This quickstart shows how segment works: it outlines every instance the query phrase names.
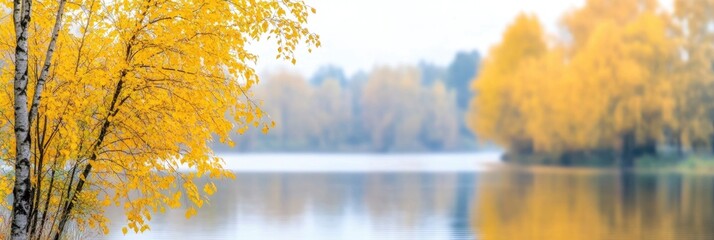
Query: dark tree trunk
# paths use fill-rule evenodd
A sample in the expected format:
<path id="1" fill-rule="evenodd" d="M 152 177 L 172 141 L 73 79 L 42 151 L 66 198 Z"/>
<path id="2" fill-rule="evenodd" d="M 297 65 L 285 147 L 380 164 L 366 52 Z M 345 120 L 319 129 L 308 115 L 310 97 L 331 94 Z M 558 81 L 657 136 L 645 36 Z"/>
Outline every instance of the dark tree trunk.
<path id="1" fill-rule="evenodd" d="M 86 182 L 89 178 L 92 168 L 92 163 L 96 160 L 98 156 L 96 151 L 100 148 L 109 130 L 110 124 L 109 119 L 118 113 L 117 109 L 127 98 L 120 99 L 120 94 L 123 88 L 123 79 L 126 75 L 126 72 L 123 72 L 118 82 L 111 101 L 109 109 L 109 114 L 102 125 L 96 142 L 92 147 L 92 153 L 87 164 L 81 174 L 82 174 L 77 183 L 74 193 L 68 195 L 68 201 L 60 211 L 59 222 L 56 233 L 53 238 L 55 240 L 60 240 L 65 227 L 70 218 L 70 213 L 72 212 L 77 196 L 81 193 Z"/>
<path id="2" fill-rule="evenodd" d="M 635 143 L 636 144 L 636 148 L 633 157 L 638 157 L 648 155 L 653 156 L 657 154 L 657 151 L 656 146 L 657 144 L 656 140 L 649 138 L 643 144 L 639 144 Z"/>
<path id="3" fill-rule="evenodd" d="M 622 135 L 622 142 L 620 158 L 620 162 L 619 166 L 624 169 L 628 169 L 633 167 L 634 163 L 636 148 L 636 140 L 635 136 L 633 132 L 628 132 Z"/>
<path id="4" fill-rule="evenodd" d="M 678 157 L 684 157 L 682 136 L 681 132 L 676 132 L 674 136 L 674 145 L 676 153 Z"/>

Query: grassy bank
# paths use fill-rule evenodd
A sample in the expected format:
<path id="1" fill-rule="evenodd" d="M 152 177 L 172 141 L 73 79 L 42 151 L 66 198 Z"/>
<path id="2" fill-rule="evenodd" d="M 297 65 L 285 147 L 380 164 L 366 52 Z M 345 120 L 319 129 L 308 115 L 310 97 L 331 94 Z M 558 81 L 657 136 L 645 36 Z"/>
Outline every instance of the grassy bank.
<path id="1" fill-rule="evenodd" d="M 541 153 L 523 154 L 505 153 L 502 160 L 506 162 L 522 165 L 534 165 L 557 166 L 597 167 L 611 167 L 617 164 L 615 155 L 610 152 L 602 151 L 598 152 L 580 153 L 559 154 Z"/>
<path id="2" fill-rule="evenodd" d="M 503 161 L 520 165 L 535 165 L 575 167 L 586 167 L 609 168 L 618 166 L 617 158 L 612 152 L 605 152 L 572 154 L 568 156 L 548 154 L 539 154 L 519 155 L 507 153 L 503 157 Z M 647 155 L 636 158 L 634 162 L 634 168 L 640 170 L 665 170 L 693 172 L 714 172 L 714 155 L 702 154 L 691 154 L 683 157 L 673 154 L 662 154 L 658 155 Z"/>
<path id="3" fill-rule="evenodd" d="M 690 155 L 683 158 L 671 156 L 667 157 L 668 156 L 648 156 L 637 159 L 636 164 L 636 169 L 651 170 L 667 170 L 689 172 L 714 172 L 714 156 L 710 155 Z"/>

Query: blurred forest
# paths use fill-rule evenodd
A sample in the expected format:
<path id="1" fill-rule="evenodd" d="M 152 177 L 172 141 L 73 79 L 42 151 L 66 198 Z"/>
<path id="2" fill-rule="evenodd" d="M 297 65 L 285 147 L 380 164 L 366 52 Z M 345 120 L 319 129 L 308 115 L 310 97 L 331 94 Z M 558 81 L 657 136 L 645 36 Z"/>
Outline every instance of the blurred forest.
<path id="1" fill-rule="evenodd" d="M 259 101 L 264 110 L 277 125 L 266 134 L 256 129 L 247 130 L 242 137 L 234 137 L 237 145 L 232 149 L 216 145 L 216 151 L 230 151 L 325 152 L 397 152 L 474 150 L 477 146 L 474 136 L 466 127 L 464 115 L 472 94 L 469 90 L 470 83 L 476 76 L 481 55 L 475 51 L 458 52 L 447 66 L 440 66 L 424 61 L 415 66 L 388 67 L 384 66 L 376 67 L 369 72 L 360 72 L 347 77 L 342 68 L 335 66 L 324 66 L 309 78 L 286 71 L 269 73 L 263 76 L 260 84 L 255 88 L 253 100 Z"/>
<path id="2" fill-rule="evenodd" d="M 672 11 L 661 7 L 656 0 L 588 0 L 584 6 L 564 14 L 558 35 L 547 34 L 536 17 L 525 14 L 519 15 L 503 34 L 502 42 L 492 48 L 484 62 L 482 72 L 472 87 L 478 94 L 472 101 L 467 115 L 469 127 L 481 137 L 505 147 L 508 151 L 507 159 L 568 165 L 583 161 L 607 159 L 626 167 L 635 165 L 636 160 L 648 156 L 683 156 L 689 153 L 712 152 L 714 147 L 714 1 L 676 0 Z"/>

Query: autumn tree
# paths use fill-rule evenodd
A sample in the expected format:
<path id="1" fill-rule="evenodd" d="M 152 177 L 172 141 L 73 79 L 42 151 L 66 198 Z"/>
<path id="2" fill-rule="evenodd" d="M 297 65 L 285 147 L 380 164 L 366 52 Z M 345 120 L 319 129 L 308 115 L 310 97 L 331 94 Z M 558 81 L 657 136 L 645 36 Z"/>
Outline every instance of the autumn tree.
<path id="1" fill-rule="evenodd" d="M 483 70 L 472 86 L 472 90 L 477 93 L 477 97 L 472 99 L 467 116 L 467 124 L 481 138 L 491 140 L 508 148 L 513 151 L 526 153 L 532 151 L 532 139 L 525 134 L 524 123 L 518 104 L 518 95 L 514 94 L 513 89 L 519 87 L 519 81 L 514 76 L 514 69 L 518 69 L 520 65 L 532 58 L 537 58 L 546 52 L 545 38 L 542 27 L 536 17 L 522 14 L 506 29 L 501 43 L 491 49 L 489 56 L 484 62 Z"/>
<path id="2" fill-rule="evenodd" d="M 711 28 L 711 24 L 714 19 L 712 12 L 714 4 L 710 1 L 676 0 L 674 14 L 674 27 L 677 33 L 678 49 L 683 56 L 677 70 L 678 75 L 676 81 L 673 85 L 676 121 L 672 122 L 672 138 L 676 149 L 681 155 L 684 148 L 692 148 L 707 142 L 711 145 L 710 149 L 714 151 L 714 105 L 710 104 L 714 101 L 711 91 L 714 87 L 714 73 L 711 67 L 714 62 L 714 33 Z"/>
<path id="3" fill-rule="evenodd" d="M 584 7 L 571 12 L 563 19 L 567 37 L 563 39 L 554 38 L 546 45 L 543 32 L 535 19 L 520 15 L 505 32 L 502 42 L 492 49 L 479 78 L 474 80 L 474 90 L 477 94 L 472 103 L 468 117 L 471 128 L 482 137 L 500 144 L 516 155 L 545 155 L 554 162 L 565 163 L 591 156 L 620 160 L 622 166 L 631 167 L 635 158 L 647 154 L 656 154 L 656 146 L 665 140 L 665 130 L 677 123 L 675 98 L 678 63 L 677 43 L 674 39 L 671 17 L 665 13 L 660 13 L 655 1 L 630 0 L 626 1 L 589 0 Z"/>
<path id="4" fill-rule="evenodd" d="M 222 160 L 214 156 L 208 144 L 215 138 L 223 143 L 231 145 L 230 132 L 250 126 L 270 127 L 258 105 L 251 99 L 250 88 L 259 81 L 252 67 L 259 57 L 247 49 L 249 43 L 268 37 L 275 40 L 278 47 L 278 57 L 296 63 L 292 53 L 301 43 L 313 48 L 320 45 L 319 38 L 304 27 L 309 13 L 316 11 L 300 1 L 165 1 L 161 0 L 127 1 L 109 1 L 85 0 L 68 4 L 64 14 L 70 24 L 61 24 L 64 1 L 48 1 L 31 8 L 32 0 L 15 1 L 12 17 L 2 18 L 1 39 L 17 39 L 0 47 L 4 63 L 2 72 L 5 79 L 15 78 L 14 84 L 2 82 L 7 94 L 0 96 L 0 103 L 15 102 L 13 110 L 8 103 L 0 112 L 6 119 L 16 119 L 2 126 L 2 141 L 7 150 L 1 153 L 7 164 L 15 166 L 15 181 L 12 236 L 16 239 L 60 239 L 69 222 L 108 232 L 102 208 L 112 204 L 124 208 L 128 224 L 122 231 L 142 232 L 148 229 L 152 214 L 180 206 L 187 199 L 186 217 L 193 216 L 217 188 L 210 182 L 198 187 L 193 180 L 200 177 L 219 178 L 233 176 L 223 166 Z M 180 172 L 179 168 L 190 168 L 192 172 Z M 33 101 L 28 103 L 26 94 L 33 95 Z M 18 148 L 9 148 L 13 142 Z"/>
<path id="5" fill-rule="evenodd" d="M 31 166 L 30 162 L 31 152 L 31 141 L 30 130 L 32 121 L 36 120 L 45 83 L 47 79 L 62 21 L 66 1 L 60 0 L 56 8 L 56 16 L 53 22 L 44 22 L 44 27 L 52 29 L 46 49 L 44 58 L 34 58 L 45 63 L 36 69 L 36 80 L 34 88 L 34 94 L 28 108 L 28 89 L 30 61 L 29 46 L 31 26 L 31 17 L 33 13 L 31 0 L 13 1 L 12 10 L 12 25 L 14 29 L 15 42 L 7 46 L 15 46 L 13 59 L 4 62 L 13 62 L 14 69 L 13 84 L 14 115 L 13 126 L 15 145 L 14 160 L 15 178 L 13 190 L 13 199 L 11 229 L 11 239 L 28 239 L 28 229 L 31 219 L 33 191 L 31 183 Z M 9 19 L 8 15 L 5 19 Z"/>
<path id="6" fill-rule="evenodd" d="M 635 157 L 644 154 L 655 154 L 656 143 L 662 139 L 662 131 L 668 123 L 672 121 L 672 88 L 674 60 L 674 45 L 666 31 L 667 18 L 646 12 L 625 26 L 618 26 L 611 22 L 605 22 L 592 34 L 589 42 L 574 59 L 571 66 L 580 80 L 590 86 L 586 91 L 590 92 L 582 97 L 596 97 L 600 100 L 592 103 L 598 105 L 599 111 L 590 112 L 600 114 L 592 116 L 589 120 L 599 121 L 595 125 L 601 133 L 598 137 L 605 140 L 599 144 L 616 143 L 614 147 L 622 154 L 620 158 L 626 166 L 631 166 Z"/>
<path id="7" fill-rule="evenodd" d="M 575 50 L 582 48 L 589 41 L 590 37 L 600 25 L 605 22 L 610 22 L 616 25 L 624 25 L 634 20 L 640 14 L 644 12 L 650 12 L 656 10 L 658 6 L 656 0 L 587 0 L 584 7 L 576 9 L 565 14 L 562 19 L 562 24 L 567 30 L 568 35 L 571 39 L 571 47 Z"/>

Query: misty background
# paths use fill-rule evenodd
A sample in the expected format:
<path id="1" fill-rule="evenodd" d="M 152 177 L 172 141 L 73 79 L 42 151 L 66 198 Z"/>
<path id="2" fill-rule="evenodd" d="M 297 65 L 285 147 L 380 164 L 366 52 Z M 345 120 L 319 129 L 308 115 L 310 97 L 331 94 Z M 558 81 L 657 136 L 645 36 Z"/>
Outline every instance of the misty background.
<path id="1" fill-rule="evenodd" d="M 269 72 L 263 75 L 261 82 L 254 90 L 254 99 L 260 101 L 264 110 L 277 125 L 266 134 L 256 129 L 250 129 L 242 136 L 234 136 L 236 148 L 217 146 L 217 151 L 335 152 L 413 152 L 436 151 L 462 151 L 488 147 L 488 144 L 478 144 L 474 135 L 466 127 L 464 115 L 471 97 L 470 83 L 478 73 L 481 57 L 477 50 L 458 52 L 447 65 L 440 65 L 424 60 L 413 66 L 406 65 L 397 67 L 379 66 L 368 72 L 362 71 L 349 75 L 342 67 L 334 65 L 323 66 L 310 76 L 304 76 L 295 71 L 283 70 Z"/>

